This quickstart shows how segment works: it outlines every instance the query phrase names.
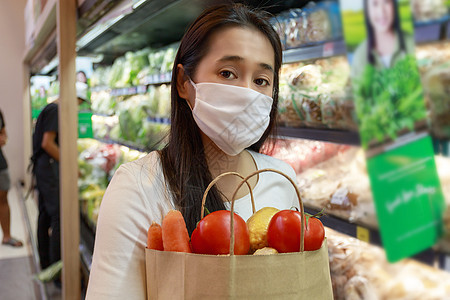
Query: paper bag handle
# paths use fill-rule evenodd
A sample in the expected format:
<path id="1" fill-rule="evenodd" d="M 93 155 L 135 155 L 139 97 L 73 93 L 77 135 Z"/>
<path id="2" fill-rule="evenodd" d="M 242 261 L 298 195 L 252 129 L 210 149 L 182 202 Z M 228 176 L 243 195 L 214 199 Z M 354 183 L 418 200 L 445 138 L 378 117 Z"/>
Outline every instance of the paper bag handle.
<path id="1" fill-rule="evenodd" d="M 248 180 L 252 177 L 260 173 L 267 172 L 272 172 L 277 173 L 285 177 L 293 186 L 296 192 L 297 197 L 299 201 L 300 210 L 301 216 L 301 225 L 300 248 L 300 252 L 304 252 L 304 230 L 305 232 L 304 223 L 304 211 L 303 202 L 301 198 L 299 189 L 298 189 L 297 185 L 289 176 L 282 172 L 275 169 L 267 168 L 265 169 L 257 170 L 246 177 L 240 182 L 235 191 L 232 197 L 230 213 L 231 214 L 230 225 L 230 231 L 231 235 L 230 242 L 230 255 L 234 255 L 234 246 L 235 242 L 234 231 L 234 220 L 233 216 L 234 208 L 234 202 L 237 192 L 245 182 L 248 186 Z M 255 213 L 255 211 L 253 195 L 251 194 L 252 197 L 253 213 Z"/>
<path id="2" fill-rule="evenodd" d="M 206 198 L 209 191 L 212 187 L 213 186 L 222 178 L 229 175 L 234 175 L 239 177 L 243 180 L 239 186 L 239 189 L 245 181 L 249 189 L 251 199 L 253 214 L 256 211 L 253 193 L 252 189 L 250 185 L 247 180 L 244 180 L 244 177 L 240 174 L 236 172 L 225 172 L 216 177 L 208 186 L 205 191 L 203 195 L 201 209 L 201 219 L 203 219 L 204 215 L 204 207 L 206 202 Z M 236 194 L 237 189 L 233 195 L 231 208 L 234 209 L 234 198 Z M 233 231 L 230 231 L 230 234 L 233 236 L 233 241 L 234 239 L 234 234 L 231 234 L 231 232 L 235 232 L 233 227 Z"/>

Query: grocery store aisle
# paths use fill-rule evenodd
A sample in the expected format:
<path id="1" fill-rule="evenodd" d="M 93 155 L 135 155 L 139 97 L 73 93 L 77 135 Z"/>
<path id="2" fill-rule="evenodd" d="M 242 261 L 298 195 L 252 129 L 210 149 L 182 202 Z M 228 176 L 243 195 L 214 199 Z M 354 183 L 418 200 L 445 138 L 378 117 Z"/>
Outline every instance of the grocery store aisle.
<path id="1" fill-rule="evenodd" d="M 34 280 L 33 276 L 36 272 L 35 262 L 33 257 L 34 251 L 34 247 L 31 238 L 35 236 L 36 229 L 37 211 L 36 205 L 32 199 L 24 201 L 22 195 L 22 188 L 19 186 L 14 186 L 9 192 L 8 197 L 11 213 L 11 227 L 12 235 L 24 242 L 24 246 L 20 248 L 15 248 L 8 246 L 0 245 L 0 299 L 4 300 L 8 300 L 12 299 L 16 300 L 37 300 L 54 299 L 46 296 L 43 287 Z"/>

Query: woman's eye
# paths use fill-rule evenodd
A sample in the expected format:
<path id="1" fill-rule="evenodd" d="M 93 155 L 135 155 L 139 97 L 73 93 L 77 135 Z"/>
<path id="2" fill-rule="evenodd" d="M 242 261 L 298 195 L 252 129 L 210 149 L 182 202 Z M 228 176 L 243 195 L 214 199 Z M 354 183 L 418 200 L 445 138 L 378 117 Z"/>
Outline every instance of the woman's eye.
<path id="1" fill-rule="evenodd" d="M 227 79 L 231 79 L 235 78 L 234 74 L 230 71 L 222 71 L 221 70 L 220 75 L 223 77 Z"/>
<path id="2" fill-rule="evenodd" d="M 260 78 L 258 79 L 257 79 L 254 81 L 256 85 L 261 86 L 268 86 L 269 84 L 268 80 Z"/>

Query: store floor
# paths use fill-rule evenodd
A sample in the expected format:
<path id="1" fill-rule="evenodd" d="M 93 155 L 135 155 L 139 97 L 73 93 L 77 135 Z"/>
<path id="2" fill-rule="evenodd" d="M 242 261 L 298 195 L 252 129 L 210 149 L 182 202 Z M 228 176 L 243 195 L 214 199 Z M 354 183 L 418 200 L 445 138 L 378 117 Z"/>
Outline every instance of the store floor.
<path id="1" fill-rule="evenodd" d="M 22 189 L 18 186 L 14 186 L 8 194 L 8 198 L 11 214 L 11 230 L 12 236 L 16 237 L 24 242 L 24 246 L 20 248 L 15 248 L 10 246 L 0 245 L 0 299 L 5 300 L 56 300 L 61 299 L 61 291 L 48 283 L 45 287 L 37 282 L 33 277 L 36 272 L 35 261 L 33 256 L 36 252 L 35 248 L 36 243 L 31 239 L 35 239 L 38 213 L 36 202 L 30 197 L 25 201 L 23 200 Z"/>

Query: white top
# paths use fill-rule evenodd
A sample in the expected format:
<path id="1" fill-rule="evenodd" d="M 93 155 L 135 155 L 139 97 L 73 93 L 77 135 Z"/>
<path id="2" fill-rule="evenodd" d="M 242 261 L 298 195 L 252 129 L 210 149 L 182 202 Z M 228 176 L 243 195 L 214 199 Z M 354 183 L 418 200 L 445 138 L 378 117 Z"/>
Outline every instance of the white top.
<path id="1" fill-rule="evenodd" d="M 97 226 L 93 259 L 86 299 L 91 300 L 114 299 L 146 299 L 145 252 L 147 240 L 147 231 L 153 220 L 160 224 L 163 217 L 169 210 L 174 208 L 173 202 L 169 198 L 165 183 L 159 156 L 155 151 L 142 158 L 120 166 L 113 177 L 106 191 L 101 204 Z M 257 210 L 263 207 L 270 206 L 282 209 L 288 209 L 294 206 L 298 207 L 298 200 L 293 187 L 287 179 L 273 172 L 265 172 L 260 174 L 259 179 L 254 189 L 255 205 Z M 296 182 L 296 175 L 293 169 L 287 163 L 265 155 L 249 151 L 255 160 L 258 169 L 273 168 L 283 172 Z M 235 211 L 246 220 L 250 217 L 252 213 L 250 198 L 249 194 L 235 201 Z"/>
<path id="2" fill-rule="evenodd" d="M 391 63 L 392 55 L 384 55 L 379 57 L 381 58 L 381 59 L 383 63 L 386 68 L 390 68 L 391 67 Z"/>

